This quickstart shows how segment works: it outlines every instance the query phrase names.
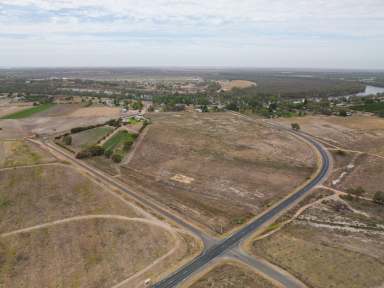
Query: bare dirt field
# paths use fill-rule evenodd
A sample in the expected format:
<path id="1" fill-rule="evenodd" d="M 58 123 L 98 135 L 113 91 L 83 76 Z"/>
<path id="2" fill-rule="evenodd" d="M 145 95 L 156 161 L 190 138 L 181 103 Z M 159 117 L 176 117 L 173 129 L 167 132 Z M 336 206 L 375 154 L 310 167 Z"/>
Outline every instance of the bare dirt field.
<path id="1" fill-rule="evenodd" d="M 275 288 L 277 287 L 267 280 L 257 274 L 248 268 L 244 265 L 234 262 L 229 262 L 227 263 L 220 264 L 216 266 L 211 270 L 194 283 L 187 287 L 192 288 L 206 288 L 210 287 L 221 288 Z"/>
<path id="2" fill-rule="evenodd" d="M 58 104 L 46 110 L 35 114 L 32 117 L 36 118 L 41 117 L 51 117 L 66 116 L 76 112 L 77 110 L 82 108 L 83 107 L 79 104 Z"/>
<path id="3" fill-rule="evenodd" d="M 345 201 L 340 199 L 330 199 L 322 203 L 318 203 L 308 209 L 295 220 L 271 236 L 254 242 L 252 249 L 255 254 L 263 257 L 293 274 L 310 287 L 319 288 L 331 287 L 346 288 L 381 287 L 384 283 L 384 216 L 382 207 L 370 202 L 362 200 Z"/>
<path id="4" fill-rule="evenodd" d="M 311 116 L 276 120 L 279 122 L 288 125 L 295 122 L 300 124 L 302 130 L 320 138 L 331 144 L 341 147 L 345 149 L 349 149 L 378 154 L 384 156 L 384 119 L 382 118 L 371 116 L 361 116 L 355 115 L 351 117 L 339 117 L 333 116 L 329 117 L 325 116 Z"/>
<path id="5" fill-rule="evenodd" d="M 242 89 L 256 86 L 258 85 L 254 82 L 249 81 L 245 80 L 234 80 L 230 81 L 221 81 L 219 82 L 222 87 L 223 90 L 225 91 L 229 91 L 233 89 L 233 88 L 237 88 Z"/>
<path id="6" fill-rule="evenodd" d="M 87 107 L 79 109 L 75 111 L 68 116 L 72 117 L 119 117 L 120 115 L 121 109 L 119 108 L 110 107 L 102 106 L 90 106 L 92 107 Z"/>
<path id="7" fill-rule="evenodd" d="M 153 121 L 143 142 L 137 150 L 129 164 L 121 167 L 121 179 L 139 191 L 147 194 L 183 215 L 194 220 L 212 231 L 219 233 L 225 232 L 243 223 L 283 197 L 300 185 L 314 172 L 315 156 L 311 147 L 286 133 L 279 132 L 266 127 L 261 122 L 256 124 L 228 113 L 155 113 L 150 116 Z"/>
<path id="8" fill-rule="evenodd" d="M 0 106 L 0 117 L 1 117 L 17 112 L 21 111 L 28 108 L 33 107 L 31 106 L 23 106 L 14 105 L 10 106 Z"/>
<path id="9" fill-rule="evenodd" d="M 91 117 L 83 117 L 61 116 L 55 117 L 43 117 L 23 119 L 13 120 L 0 120 L 0 126 L 2 129 L 0 132 L 0 138 L 5 138 L 10 139 L 26 137 L 31 136 L 34 134 L 46 134 L 50 135 L 55 134 L 61 134 L 68 131 L 72 128 L 76 127 L 80 127 L 92 125 L 102 124 L 113 118 L 110 117 L 97 117 L 99 116 Z"/>

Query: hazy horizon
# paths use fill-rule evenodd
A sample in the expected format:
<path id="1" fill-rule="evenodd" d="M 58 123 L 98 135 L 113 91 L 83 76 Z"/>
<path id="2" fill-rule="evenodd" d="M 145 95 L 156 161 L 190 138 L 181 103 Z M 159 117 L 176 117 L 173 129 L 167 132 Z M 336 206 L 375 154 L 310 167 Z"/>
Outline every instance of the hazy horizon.
<path id="1" fill-rule="evenodd" d="M 366 70 L 384 70 L 384 56 L 381 52 L 384 42 L 384 2 L 380 0 L 368 0 L 363 2 L 356 0 L 343 0 L 334 2 L 318 0 L 308 1 L 294 0 L 290 1 L 244 0 L 234 1 L 226 0 L 204 1 L 191 0 L 185 1 L 159 0 L 126 1 L 74 0 L 0 0 L 0 66 L 15 68 L 49 68 L 68 67 L 72 68 L 127 67 L 195 67 L 297 69 Z"/>

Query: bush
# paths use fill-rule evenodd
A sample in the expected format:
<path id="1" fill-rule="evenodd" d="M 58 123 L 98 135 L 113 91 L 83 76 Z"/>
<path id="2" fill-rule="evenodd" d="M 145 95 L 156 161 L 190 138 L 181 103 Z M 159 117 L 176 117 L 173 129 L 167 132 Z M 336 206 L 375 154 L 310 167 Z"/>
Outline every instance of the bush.
<path id="1" fill-rule="evenodd" d="M 292 123 L 291 126 L 293 130 L 298 131 L 300 130 L 300 125 L 297 123 Z"/>
<path id="2" fill-rule="evenodd" d="M 377 191 L 374 196 L 373 200 L 377 203 L 383 205 L 384 205 L 384 192 L 382 191 Z"/>
<path id="3" fill-rule="evenodd" d="M 365 195 L 365 190 L 361 186 L 356 188 L 351 188 L 347 190 L 347 193 L 351 195 L 351 196 L 355 196 L 356 198 L 360 198 L 364 193 Z"/>
<path id="4" fill-rule="evenodd" d="M 132 139 L 128 139 L 130 140 L 125 141 L 123 145 L 123 150 L 127 152 L 127 150 L 128 152 L 134 142 L 134 140 Z"/>
<path id="5" fill-rule="evenodd" d="M 76 154 L 76 158 L 81 159 L 88 158 L 90 157 L 103 155 L 105 152 L 104 148 L 102 146 L 94 145 L 95 146 L 91 146 Z"/>
<path id="6" fill-rule="evenodd" d="M 65 145 L 71 145 L 72 143 L 72 137 L 70 135 L 66 135 L 65 137 L 64 135 L 63 142 Z"/>
<path id="7" fill-rule="evenodd" d="M 111 158 L 115 163 L 119 163 L 121 162 L 123 157 L 122 156 L 121 154 L 115 153 L 111 156 Z"/>
<path id="8" fill-rule="evenodd" d="M 104 155 L 106 158 L 110 158 L 112 155 L 113 151 L 111 150 L 106 150 L 104 151 Z"/>

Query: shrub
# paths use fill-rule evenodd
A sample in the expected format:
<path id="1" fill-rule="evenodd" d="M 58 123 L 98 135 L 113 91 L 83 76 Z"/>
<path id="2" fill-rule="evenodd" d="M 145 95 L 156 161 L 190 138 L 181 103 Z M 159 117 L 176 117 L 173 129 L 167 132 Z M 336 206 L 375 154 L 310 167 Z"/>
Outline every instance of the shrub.
<path id="1" fill-rule="evenodd" d="M 91 146 L 83 150 L 76 154 L 76 158 L 81 159 L 88 158 L 90 157 L 103 155 L 105 152 L 104 148 L 100 146 L 96 145 L 92 146 Z"/>
<path id="2" fill-rule="evenodd" d="M 117 153 L 114 153 L 111 157 L 112 160 L 116 163 L 120 163 L 122 160 L 122 155 Z"/>
<path id="3" fill-rule="evenodd" d="M 356 198 L 360 198 L 364 193 L 365 195 L 365 190 L 361 186 L 356 188 L 351 188 L 347 190 L 347 193 L 351 195 L 351 196 L 355 196 Z"/>
<path id="4" fill-rule="evenodd" d="M 298 131 L 300 130 L 300 125 L 297 123 L 292 123 L 291 126 L 293 130 Z"/>
<path id="5" fill-rule="evenodd" d="M 111 150 L 106 150 L 104 151 L 104 155 L 106 158 L 110 158 L 112 155 L 113 151 Z"/>
<path id="6" fill-rule="evenodd" d="M 377 203 L 383 205 L 384 205 L 384 192 L 382 191 L 377 191 L 374 196 L 373 200 Z"/>
<path id="7" fill-rule="evenodd" d="M 128 139 L 130 140 L 126 140 L 123 145 L 123 149 L 124 151 L 128 151 L 131 147 L 134 142 L 134 140 L 132 139 Z"/>
<path id="8" fill-rule="evenodd" d="M 71 145 L 72 143 L 72 137 L 70 135 L 66 135 L 65 137 L 64 135 L 63 141 L 65 145 Z"/>

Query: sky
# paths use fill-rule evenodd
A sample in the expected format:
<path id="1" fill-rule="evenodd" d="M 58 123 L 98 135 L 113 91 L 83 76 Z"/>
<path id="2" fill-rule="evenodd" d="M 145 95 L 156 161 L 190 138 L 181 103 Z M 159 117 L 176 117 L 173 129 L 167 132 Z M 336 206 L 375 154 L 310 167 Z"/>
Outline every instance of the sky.
<path id="1" fill-rule="evenodd" d="M 153 66 L 258 67 L 373 69 L 384 69 L 384 0 L 199 0 L 0 0 L 0 67 L 24 67 L 93 66 L 124 67 Z"/>

